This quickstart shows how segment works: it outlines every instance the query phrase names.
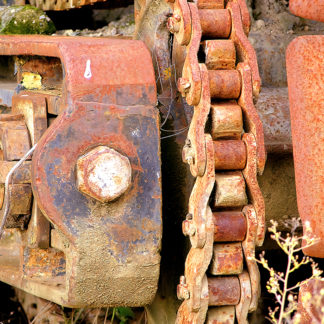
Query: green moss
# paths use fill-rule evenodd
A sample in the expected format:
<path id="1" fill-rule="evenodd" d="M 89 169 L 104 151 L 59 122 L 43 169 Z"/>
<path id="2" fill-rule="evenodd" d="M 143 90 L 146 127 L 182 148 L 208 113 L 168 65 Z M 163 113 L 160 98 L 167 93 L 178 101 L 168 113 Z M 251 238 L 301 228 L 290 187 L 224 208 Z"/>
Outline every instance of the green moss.
<path id="1" fill-rule="evenodd" d="M 47 15 L 41 10 L 35 7 L 28 5 L 23 6 L 0 7 L 0 34 L 50 34 L 55 33 L 56 29 L 53 23 Z"/>

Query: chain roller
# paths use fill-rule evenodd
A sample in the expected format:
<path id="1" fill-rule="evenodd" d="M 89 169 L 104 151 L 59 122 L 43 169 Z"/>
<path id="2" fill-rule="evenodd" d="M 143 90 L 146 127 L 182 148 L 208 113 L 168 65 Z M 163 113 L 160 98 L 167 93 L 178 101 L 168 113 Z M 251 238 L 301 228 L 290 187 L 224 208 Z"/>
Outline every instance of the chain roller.
<path id="1" fill-rule="evenodd" d="M 183 152 L 183 161 L 188 163 L 192 174 L 196 179 L 189 201 L 189 212 L 183 224 L 183 233 L 189 236 L 191 245 L 185 264 L 185 274 L 181 278 L 178 287 L 178 297 L 184 300 L 179 309 L 176 323 L 210 323 L 217 324 L 234 323 L 235 319 L 239 324 L 247 323 L 247 315 L 256 309 L 260 292 L 260 275 L 255 259 L 255 245 L 262 245 L 264 237 L 264 202 L 257 180 L 257 174 L 262 174 L 266 158 L 262 125 L 254 105 L 259 94 L 261 83 L 255 53 L 247 38 L 250 27 L 250 19 L 245 0 L 228 0 L 226 6 L 224 0 L 197 0 L 193 3 L 182 0 L 168 0 L 174 12 L 168 21 L 169 30 L 174 34 L 178 44 L 185 46 L 186 54 L 181 77 L 177 80 L 178 89 L 189 105 L 193 106 L 193 114 Z"/>

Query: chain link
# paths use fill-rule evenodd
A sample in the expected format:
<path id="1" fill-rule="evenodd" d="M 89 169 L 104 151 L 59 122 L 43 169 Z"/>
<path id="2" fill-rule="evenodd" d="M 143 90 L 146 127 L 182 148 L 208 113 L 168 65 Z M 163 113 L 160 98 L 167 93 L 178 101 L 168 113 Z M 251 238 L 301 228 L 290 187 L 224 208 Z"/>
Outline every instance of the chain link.
<path id="1" fill-rule="evenodd" d="M 226 5 L 224 0 L 197 0 L 191 3 L 184 0 L 169 0 L 173 13 L 168 22 L 168 29 L 173 33 L 178 44 L 185 46 L 186 54 L 181 77 L 178 81 L 178 89 L 189 105 L 193 106 L 193 115 L 183 152 L 183 161 L 188 163 L 192 174 L 196 179 L 189 201 L 189 212 L 183 224 L 183 233 L 189 236 L 192 245 L 185 263 L 185 274 L 181 278 L 178 287 L 178 298 L 184 300 L 179 309 L 176 323 L 234 323 L 235 317 L 238 323 L 247 323 L 247 315 L 256 309 L 260 292 L 260 275 L 255 259 L 255 245 L 262 245 L 264 237 L 264 202 L 257 180 L 257 174 L 262 174 L 266 158 L 262 125 L 254 105 L 260 91 L 261 82 L 254 50 L 247 38 L 250 26 L 249 15 L 245 0 L 229 0 Z"/>

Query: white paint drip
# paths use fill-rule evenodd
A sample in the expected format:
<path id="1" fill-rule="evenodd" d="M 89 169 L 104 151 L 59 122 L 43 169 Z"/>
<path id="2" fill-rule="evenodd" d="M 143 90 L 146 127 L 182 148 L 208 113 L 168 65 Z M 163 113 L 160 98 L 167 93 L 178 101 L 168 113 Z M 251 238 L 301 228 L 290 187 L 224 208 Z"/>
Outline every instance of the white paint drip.
<path id="1" fill-rule="evenodd" d="M 84 77 L 87 79 L 90 79 L 92 77 L 91 68 L 91 62 L 89 58 L 86 63 L 86 68 L 84 73 Z"/>

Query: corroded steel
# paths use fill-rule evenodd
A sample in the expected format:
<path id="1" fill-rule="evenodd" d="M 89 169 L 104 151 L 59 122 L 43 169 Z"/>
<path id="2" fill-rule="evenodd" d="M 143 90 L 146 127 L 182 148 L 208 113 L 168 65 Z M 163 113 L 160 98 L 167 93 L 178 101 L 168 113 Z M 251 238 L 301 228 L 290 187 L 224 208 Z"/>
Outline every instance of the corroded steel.
<path id="1" fill-rule="evenodd" d="M 295 15 L 308 19 L 324 22 L 324 4 L 323 0 L 290 0 L 289 3 L 289 8 L 291 12 Z"/>
<path id="2" fill-rule="evenodd" d="M 233 172 L 229 172 L 217 173 L 215 177 L 216 179 L 216 187 L 214 205 L 216 207 L 241 207 L 247 204 L 246 186 L 244 177 L 240 171 L 235 171 Z"/>
<path id="3" fill-rule="evenodd" d="M 247 224 L 246 219 L 242 212 L 232 211 L 224 211 L 220 212 L 213 212 L 214 232 L 214 238 L 215 242 L 224 242 L 243 241 L 246 235 L 247 228 Z"/>
<path id="4" fill-rule="evenodd" d="M 177 323 L 204 323 L 207 315 L 206 300 L 210 306 L 231 305 L 236 306 L 235 312 L 238 323 L 246 323 L 248 312 L 255 310 L 255 302 L 259 296 L 258 286 L 259 276 L 255 269 L 256 264 L 253 258 L 255 245 L 262 243 L 264 235 L 264 203 L 257 181 L 257 173 L 262 174 L 266 158 L 262 126 L 253 102 L 258 96 L 260 89 L 260 80 L 255 53 L 247 38 L 250 22 L 245 1 L 228 1 L 225 8 L 224 1 L 187 2 L 192 18 L 186 22 L 191 29 L 191 36 L 180 45 L 185 45 L 185 53 L 181 53 L 178 45 L 184 38 L 177 25 L 182 19 L 180 10 L 169 19 L 169 30 L 174 33 L 177 41 L 174 46 L 176 59 L 184 62 L 182 72 L 177 84 L 180 92 L 194 111 L 183 152 L 183 160 L 188 163 L 192 174 L 196 179 L 189 203 L 189 213 L 183 224 L 183 232 L 190 237 L 192 247 L 189 252 L 185 265 L 185 274 L 181 279 L 178 288 L 178 296 L 184 300 L 178 311 Z M 235 322 L 234 307 L 209 310 L 207 323 L 231 323 Z M 214 228 L 213 232 L 214 244 L 210 239 L 209 223 L 210 219 L 209 210 L 211 206 L 217 210 L 212 217 Z M 214 276 L 208 277 L 208 291 L 206 291 L 206 275 L 204 271 L 210 262 L 209 272 Z M 213 139 L 213 158 L 207 147 L 210 145 L 208 131 Z M 244 214 L 239 211 L 249 205 L 254 212 Z M 215 182 L 215 196 L 209 200 L 212 187 L 210 181 Z M 243 257 L 250 258 L 249 262 L 243 262 Z M 237 277 L 219 275 L 239 274 Z M 248 268 L 242 272 L 244 263 Z M 173 10 L 179 0 L 174 1 Z M 215 167 L 211 171 L 211 160 Z M 213 257 L 211 258 L 211 248 L 213 248 Z M 199 58 L 202 63 L 198 64 L 198 51 Z"/>
<path id="5" fill-rule="evenodd" d="M 236 99 L 239 97 L 241 90 L 241 80 L 240 73 L 235 70 L 209 70 L 209 75 L 210 93 L 212 98 L 225 99 Z"/>
<path id="6" fill-rule="evenodd" d="M 79 191 L 102 202 L 109 202 L 121 196 L 129 187 L 131 183 L 131 175 L 132 171 L 130 163 L 127 157 L 122 155 L 116 151 L 106 146 L 98 146 L 79 158 L 76 165 L 77 186 Z"/>
<path id="7" fill-rule="evenodd" d="M 230 12 L 226 9 L 221 9 L 217 10 L 211 9 L 199 9 L 199 15 L 203 36 L 210 38 L 228 38 L 231 31 L 231 17 Z"/>
<path id="8" fill-rule="evenodd" d="M 265 146 L 268 154 L 275 153 L 292 153 L 292 145 L 290 121 L 289 105 L 288 92 L 288 88 L 269 88 L 263 87 L 260 97 L 256 105 L 257 110 L 263 125 Z"/>
<path id="9" fill-rule="evenodd" d="M 317 237 L 319 240 L 316 244 L 304 250 L 304 253 L 316 257 L 324 257 L 324 195 L 323 191 L 324 175 L 323 171 L 324 167 L 324 150 L 322 145 L 324 137 L 324 120 L 323 116 L 324 104 L 324 36 L 304 36 L 296 39 L 290 44 L 287 50 L 287 69 L 292 135 L 298 210 L 303 222 L 305 233 L 303 234 Z"/>
<path id="10" fill-rule="evenodd" d="M 0 55 L 19 55 L 22 72 L 45 74 L 40 90 L 25 90 L 14 96 L 12 110 L 22 115 L 32 143 L 38 143 L 33 156 L 30 176 L 30 162 L 26 160 L 13 178 L 14 186 L 28 186 L 33 185 L 34 205 L 23 206 L 31 216 L 26 233 L 14 230 L 6 231 L 0 244 L 6 244 L 7 237 L 14 236 L 22 247 L 10 269 L 0 266 L 0 279 L 43 298 L 70 307 L 121 305 L 137 306 L 149 304 L 156 292 L 159 273 L 161 226 L 161 201 L 158 112 L 154 107 L 156 102 L 156 85 L 151 56 L 143 42 L 128 40 L 27 36 L 1 36 L 0 41 Z M 131 182 L 124 193 L 108 203 L 103 203 L 78 191 L 76 179 L 76 164 L 79 158 L 97 146 L 106 146 L 128 158 L 131 169 Z M 3 165 L 0 174 L 4 178 L 13 162 L 0 161 Z M 46 112 L 47 106 L 49 112 L 58 116 L 50 119 Z M 39 59 L 39 57 L 54 57 L 58 59 Z M 9 256 L 1 255 L 0 260 L 6 260 Z M 16 228 L 20 220 L 13 218 Z M 53 74 L 47 69 L 53 66 Z M 58 60 L 62 67 L 57 67 Z M 16 209 L 21 206 L 13 204 Z M 64 76 L 59 72 L 64 70 Z"/>
<path id="11" fill-rule="evenodd" d="M 237 276 L 218 276 L 214 277 L 208 277 L 209 301 L 209 305 L 212 306 L 237 305 L 240 302 L 240 284 L 239 280 Z"/>
<path id="12" fill-rule="evenodd" d="M 219 307 L 210 307 L 208 311 L 206 320 L 206 324 L 234 324 L 235 322 L 235 306 L 223 306 Z"/>
<path id="13" fill-rule="evenodd" d="M 223 9 L 224 7 L 224 0 L 213 0 L 215 1 L 209 0 L 197 0 L 196 2 L 199 9 Z"/>
<path id="14" fill-rule="evenodd" d="M 220 140 L 214 141 L 215 163 L 215 170 L 239 170 L 244 169 L 246 162 L 246 147 L 243 141 L 237 140 Z"/>
<path id="15" fill-rule="evenodd" d="M 214 70 L 219 69 L 223 69 L 227 70 L 235 68 L 236 58 L 236 52 L 234 42 L 230 40 L 206 40 L 203 44 L 204 50 L 206 57 L 206 65 L 208 69 L 212 69 Z"/>
<path id="16" fill-rule="evenodd" d="M 243 131 L 243 120 L 242 111 L 240 107 L 237 103 L 231 101 L 229 102 L 219 102 L 211 104 L 211 119 L 212 121 L 211 132 L 213 139 L 224 138 L 229 138 L 240 139 Z"/>
<path id="17" fill-rule="evenodd" d="M 312 279 L 300 287 L 298 299 L 298 306 L 297 313 L 300 318 L 298 319 L 299 323 L 304 324 L 316 323 L 320 322 L 323 318 L 324 296 L 323 298 L 324 281 L 321 277 L 316 279 Z"/>
<path id="18" fill-rule="evenodd" d="M 243 270 L 243 258 L 242 243 L 218 243 L 214 245 L 213 257 L 211 261 L 211 265 L 209 271 L 213 275 L 229 275 L 240 274 Z"/>

